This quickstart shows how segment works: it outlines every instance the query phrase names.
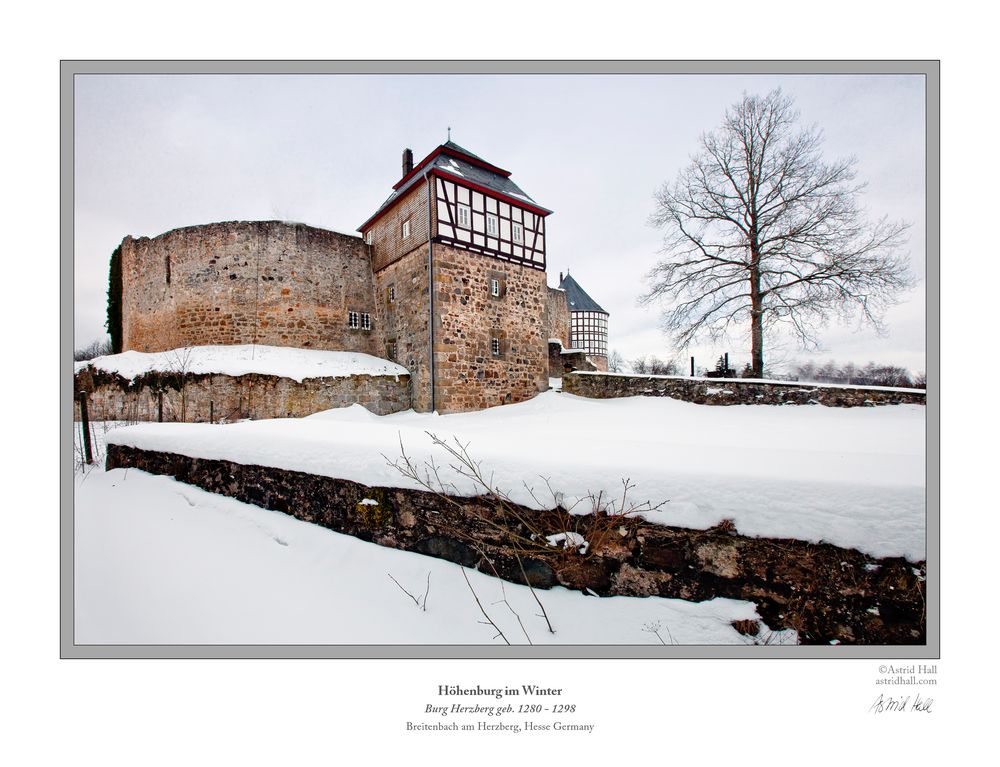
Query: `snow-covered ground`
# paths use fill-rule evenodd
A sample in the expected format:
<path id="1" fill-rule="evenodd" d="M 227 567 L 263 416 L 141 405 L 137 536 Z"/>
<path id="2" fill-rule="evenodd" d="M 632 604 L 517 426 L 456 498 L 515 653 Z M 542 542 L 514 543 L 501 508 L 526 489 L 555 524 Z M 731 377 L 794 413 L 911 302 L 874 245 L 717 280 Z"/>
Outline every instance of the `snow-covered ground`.
<path id="1" fill-rule="evenodd" d="M 74 363 L 76 372 L 89 365 L 99 370 L 117 374 L 128 380 L 149 372 L 184 372 L 194 374 L 223 374 L 233 376 L 256 374 L 287 377 L 300 382 L 307 378 L 330 377 L 344 377 L 354 375 L 405 375 L 408 371 L 398 364 L 363 353 L 319 350 L 246 344 L 248 345 L 216 345 L 187 347 L 164 352 L 148 353 L 133 351 L 98 357 L 87 361 Z"/>
<path id="2" fill-rule="evenodd" d="M 132 469 L 103 472 L 99 466 L 75 474 L 74 599 L 76 644 L 505 644 L 478 609 L 476 596 L 511 644 L 774 644 L 795 642 L 794 632 L 771 632 L 764 628 L 756 639 L 737 634 L 730 621 L 758 618 L 752 603 L 722 598 L 700 603 L 654 598 L 597 598 L 559 588 L 536 592 L 556 632 L 551 634 L 530 590 L 466 569 L 442 560 L 381 547 L 177 482 Z M 403 589 L 420 601 L 419 608 Z"/>
<path id="3" fill-rule="evenodd" d="M 543 476 L 569 503 L 592 494 L 620 495 L 624 477 L 636 484 L 632 501 L 668 502 L 658 511 L 645 513 L 647 519 L 664 524 L 704 529 L 730 518 L 742 534 L 829 542 L 880 557 L 902 555 L 913 561 L 925 559 L 925 408 L 916 404 L 853 409 L 818 406 L 735 406 L 715 408 L 663 398 L 586 399 L 551 390 L 527 402 L 472 413 L 448 415 L 405 413 L 379 417 L 358 406 L 322 412 L 304 419 L 281 419 L 224 425 L 190 424 L 140 424 L 112 431 L 108 440 L 148 449 L 276 467 L 353 480 L 372 486 L 416 486 L 385 461 L 399 457 L 401 442 L 412 460 L 448 463 L 426 432 L 461 441 L 497 485 L 526 506 L 538 506 L 524 485 L 532 486 L 542 502 L 548 500 Z M 445 468 L 442 477 L 470 495 L 479 488 Z"/>

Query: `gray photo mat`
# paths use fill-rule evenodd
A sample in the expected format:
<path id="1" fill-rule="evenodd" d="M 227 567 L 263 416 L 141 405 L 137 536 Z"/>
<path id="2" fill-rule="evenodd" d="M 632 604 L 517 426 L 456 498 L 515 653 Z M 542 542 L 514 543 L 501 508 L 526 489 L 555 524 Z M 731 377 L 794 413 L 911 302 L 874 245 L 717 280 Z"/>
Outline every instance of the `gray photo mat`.
<path id="1" fill-rule="evenodd" d="M 60 66 L 60 500 L 60 650 L 62 658 L 318 658 L 473 659 L 695 658 L 932 659 L 940 657 L 940 62 L 931 60 L 776 61 L 313 61 L 186 61 L 66 60 Z M 74 459 L 73 455 L 74 197 L 74 76 L 95 74 L 120 75 L 204 74 L 393 75 L 435 74 L 588 75 L 640 74 L 651 75 L 923 75 L 925 84 L 926 330 L 927 376 L 926 417 L 926 645 L 908 646 L 709 646 L 564 645 L 558 646 L 408 645 L 78 645 L 74 638 Z"/>

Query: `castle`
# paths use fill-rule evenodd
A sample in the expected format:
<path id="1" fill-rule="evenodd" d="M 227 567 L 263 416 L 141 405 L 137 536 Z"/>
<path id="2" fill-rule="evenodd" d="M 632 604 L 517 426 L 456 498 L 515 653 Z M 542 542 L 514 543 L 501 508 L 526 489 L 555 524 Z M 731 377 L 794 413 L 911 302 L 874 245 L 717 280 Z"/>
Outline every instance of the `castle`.
<path id="1" fill-rule="evenodd" d="M 177 229 L 153 238 L 124 238 L 117 255 L 120 304 L 119 350 L 152 352 L 208 344 L 256 344 L 362 352 L 398 362 L 410 371 L 410 402 L 417 411 L 463 412 L 528 399 L 549 387 L 548 377 L 576 367 L 607 370 L 607 314 L 569 275 L 561 276 L 559 289 L 546 286 L 546 223 L 552 211 L 539 205 L 511 180 L 510 173 L 448 140 L 414 165 L 412 150 L 403 151 L 402 173 L 387 200 L 359 227 L 360 237 L 294 223 L 270 221 L 218 223 Z M 112 295 L 116 290 L 116 266 L 112 262 Z"/>

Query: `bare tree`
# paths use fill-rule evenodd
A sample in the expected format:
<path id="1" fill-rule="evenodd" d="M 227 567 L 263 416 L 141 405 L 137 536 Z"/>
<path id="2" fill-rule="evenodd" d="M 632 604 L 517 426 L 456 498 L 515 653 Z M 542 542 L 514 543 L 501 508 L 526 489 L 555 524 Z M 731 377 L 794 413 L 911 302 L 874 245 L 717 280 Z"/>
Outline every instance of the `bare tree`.
<path id="1" fill-rule="evenodd" d="M 681 348 L 704 336 L 717 341 L 732 327 L 749 322 L 753 374 L 763 376 L 765 334 L 780 324 L 790 328 L 804 348 L 816 347 L 818 330 L 833 317 L 858 314 L 882 333 L 882 315 L 900 292 L 912 284 L 905 257 L 898 253 L 908 224 L 881 219 L 873 223 L 867 220 L 858 199 L 865 185 L 856 182 L 855 157 L 826 162 L 821 158 L 822 133 L 814 127 L 799 129 L 792 99 L 775 90 L 763 97 L 748 94 L 728 110 L 720 128 L 701 137 L 700 151 L 673 184 L 665 184 L 657 194 L 652 223 L 666 230 L 662 259 L 648 275 L 649 289 L 642 302 L 664 301 L 663 325 Z"/>
<path id="2" fill-rule="evenodd" d="M 86 361 L 101 356 L 112 354 L 112 346 L 109 338 L 93 340 L 90 344 L 74 351 L 74 361 Z"/>
<path id="3" fill-rule="evenodd" d="M 608 372 L 619 373 L 624 371 L 626 363 L 621 353 L 617 350 L 612 350 L 608 358 Z"/>

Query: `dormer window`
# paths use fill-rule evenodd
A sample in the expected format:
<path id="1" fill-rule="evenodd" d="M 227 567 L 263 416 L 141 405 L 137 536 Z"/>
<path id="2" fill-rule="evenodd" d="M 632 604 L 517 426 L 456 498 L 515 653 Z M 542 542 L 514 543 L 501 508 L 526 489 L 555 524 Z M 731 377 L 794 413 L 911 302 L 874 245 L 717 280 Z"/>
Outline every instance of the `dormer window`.
<path id="1" fill-rule="evenodd" d="M 470 212 L 470 207 L 463 205 L 458 205 L 458 225 L 465 228 L 469 228 Z"/>
<path id="2" fill-rule="evenodd" d="M 521 243 L 523 240 L 522 224 L 512 223 L 512 235 L 514 243 Z"/>
<path id="3" fill-rule="evenodd" d="M 401 235 L 403 239 L 410 237 L 410 219 L 406 219 L 402 224 L 402 228 Z"/>

